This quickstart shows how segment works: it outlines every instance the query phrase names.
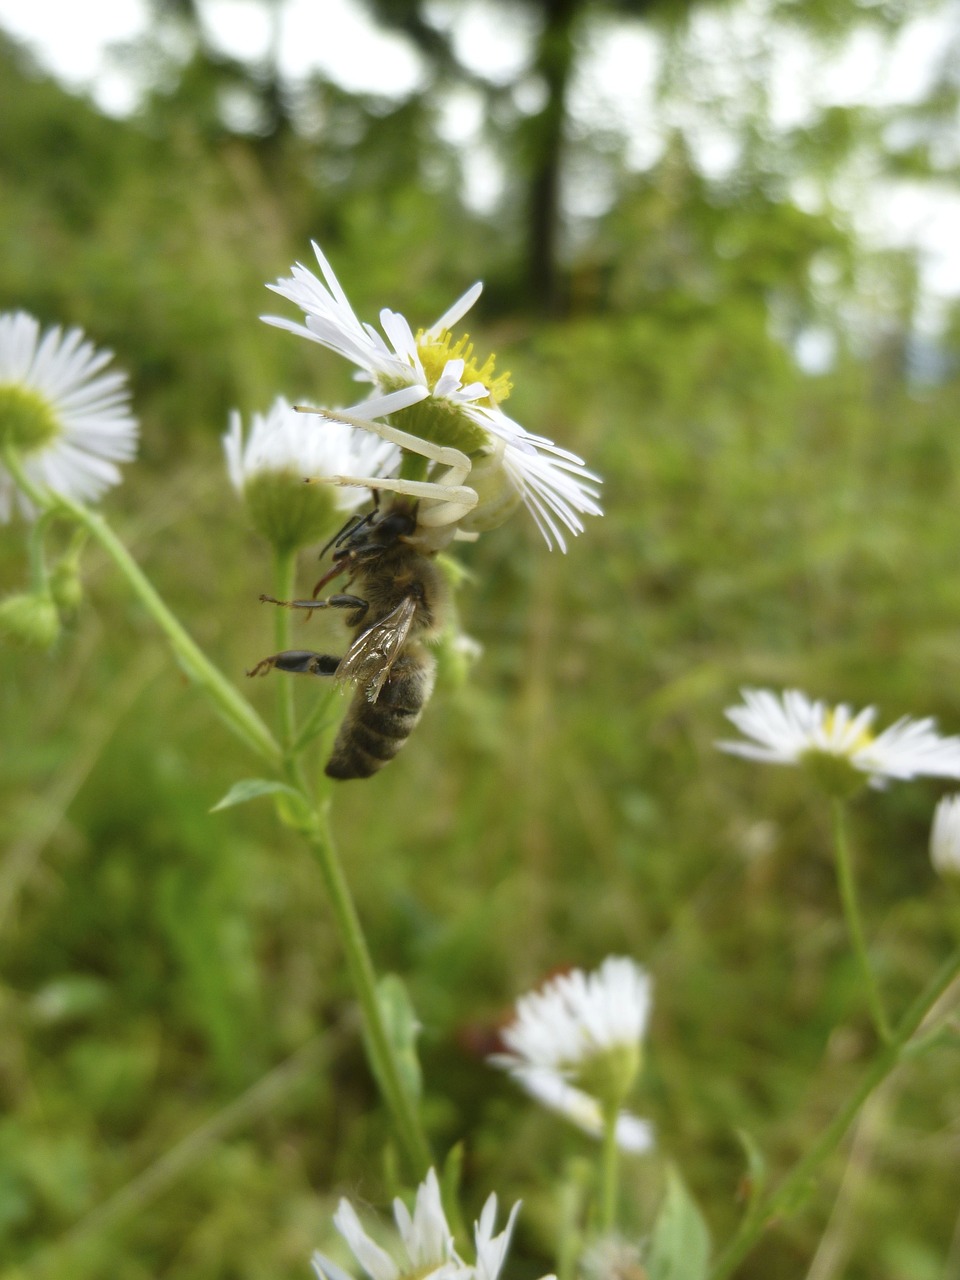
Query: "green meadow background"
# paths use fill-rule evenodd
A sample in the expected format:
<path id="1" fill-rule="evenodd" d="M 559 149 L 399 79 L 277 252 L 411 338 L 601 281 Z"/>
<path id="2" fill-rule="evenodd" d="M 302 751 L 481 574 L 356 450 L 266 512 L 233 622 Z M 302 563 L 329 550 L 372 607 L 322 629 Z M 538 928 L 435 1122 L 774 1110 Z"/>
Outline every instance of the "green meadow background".
<path id="1" fill-rule="evenodd" d="M 532 116 L 433 47 L 429 84 L 402 101 L 352 94 L 319 76 L 295 95 L 269 68 L 231 63 L 199 38 L 192 6 L 158 8 L 154 43 L 136 49 L 148 88 L 134 117 L 112 120 L 53 82 L 11 41 L 0 42 L 0 307 L 83 328 L 131 373 L 142 451 L 104 505 L 110 520 L 201 645 L 272 720 L 276 681 L 244 682 L 244 671 L 272 648 L 271 563 L 226 479 L 220 442 L 230 408 L 264 412 L 276 394 L 344 404 L 358 395 L 341 361 L 258 320 L 287 307 L 263 288 L 321 242 L 362 318 L 389 306 L 426 325 L 478 277 L 487 283 L 469 332 L 514 377 L 509 412 L 527 427 L 579 452 L 604 478 L 605 511 L 563 555 L 548 552 L 525 515 L 458 554 L 469 574 L 457 598 L 463 627 L 484 649 L 465 682 L 446 677 L 403 755 L 377 778 L 338 789 L 333 819 L 378 968 L 403 976 L 420 1016 L 428 1127 L 440 1154 L 463 1139 L 465 1212 L 473 1218 L 489 1191 L 525 1201 L 507 1271 L 526 1280 L 555 1267 L 554 1241 L 595 1150 L 587 1138 L 530 1104 L 482 1058 L 514 997 L 557 969 L 627 953 L 651 969 L 656 995 L 637 1110 L 657 1126 L 657 1154 L 625 1160 L 625 1197 L 635 1237 L 648 1230 L 663 1191 L 664 1161 L 677 1163 L 719 1243 L 732 1231 L 744 1202 L 742 1130 L 762 1149 L 774 1178 L 802 1153 L 854 1088 L 873 1040 L 841 916 L 830 854 L 829 814 L 796 771 L 756 767 L 715 750 L 740 686 L 791 687 L 960 730 L 960 312 L 934 337 L 916 325 L 923 298 L 916 255 L 861 244 L 844 210 L 814 214 L 796 192 L 854 169 L 949 189 L 957 170 L 941 146 L 956 116 L 957 78 L 946 73 L 911 110 L 825 107 L 790 132 L 772 126 L 765 67 L 731 63 L 741 160 L 725 177 L 712 177 L 683 128 L 660 121 L 666 145 L 647 170 L 627 168 L 622 137 L 570 125 L 577 33 L 598 6 L 528 4 L 542 31 L 534 55 L 550 91 Z M 211 815 L 212 805 L 258 767 L 210 713 L 103 555 L 88 551 L 83 605 L 51 652 L 0 652 L 0 1276 L 4 1280 L 284 1280 L 307 1276 L 313 1248 L 339 1252 L 329 1217 L 341 1193 L 382 1208 L 391 1188 L 384 1116 L 362 1054 L 358 1019 L 316 866 L 264 800 Z M 960 1273 L 960 1072 L 947 1046 L 896 1072 L 795 1215 L 775 1228 L 737 1273 L 745 1280 L 955 1280 Z M 858 798 L 851 824 L 869 934 L 891 1010 L 900 1013 L 960 936 L 960 901 L 931 872 L 926 839 L 941 784 L 923 781 Z M 460 195 L 464 167 L 485 162 L 442 141 L 442 97 L 466 85 L 485 96 L 489 137 L 506 179 L 495 210 L 471 213 Z M 664 94 L 712 110 L 686 31 L 687 5 L 619 7 L 662 31 Z M 894 32 L 911 6 L 779 4 L 769 22 L 841 44 L 858 25 Z M 578 219 L 557 200 L 557 171 L 608 183 L 609 209 Z M 0 529 L 0 589 L 26 584 L 24 525 Z M 834 344 L 828 367 L 805 373 L 793 353 L 811 331 Z M 417 4 L 392 4 L 380 14 L 422 40 Z M 176 60 L 159 35 L 176 21 L 193 37 Z M 304 680 L 295 693 L 305 715 L 319 692 Z M 231 93 L 247 106 L 242 128 L 223 106 Z M 301 590 L 317 575 L 313 551 L 300 561 Z"/>

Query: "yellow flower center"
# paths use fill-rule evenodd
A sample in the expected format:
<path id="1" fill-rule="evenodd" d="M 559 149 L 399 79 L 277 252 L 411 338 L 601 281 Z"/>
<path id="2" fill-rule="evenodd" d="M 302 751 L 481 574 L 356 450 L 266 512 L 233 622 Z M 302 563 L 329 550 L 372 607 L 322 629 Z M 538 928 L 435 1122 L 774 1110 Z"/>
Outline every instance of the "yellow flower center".
<path id="1" fill-rule="evenodd" d="M 467 406 L 447 397 L 432 395 L 418 403 L 391 414 L 391 422 L 399 428 L 426 441 L 456 449 L 473 458 L 490 445 L 490 433 L 470 413 Z M 466 334 L 454 342 L 448 330 L 429 337 L 421 329 L 415 339 L 429 389 L 433 392 L 449 360 L 463 359 L 465 363 L 461 381 L 463 387 L 479 381 L 488 388 L 488 394 L 472 402 L 475 407 L 491 409 L 508 396 L 512 387 L 509 374 L 495 375 L 495 356 L 489 355 L 482 365 L 475 360 L 473 345 Z M 422 456 L 405 450 L 399 474 L 404 479 L 423 480 L 429 471 L 429 462 Z M 404 380 L 380 378 L 379 389 L 383 392 L 395 391 L 409 384 Z"/>
<path id="2" fill-rule="evenodd" d="M 438 1258 L 435 1262 L 431 1262 L 419 1268 L 409 1271 L 403 1272 L 401 1280 L 421 1280 L 436 1271 L 443 1259 Z"/>
<path id="3" fill-rule="evenodd" d="M 488 390 L 489 395 L 475 402 L 484 407 L 494 407 L 507 398 L 512 390 L 512 384 L 509 373 L 495 375 L 496 355 L 490 354 L 481 366 L 474 355 L 474 348 L 467 334 L 454 341 L 450 332 L 445 330 L 438 335 L 429 337 L 421 329 L 416 336 L 417 349 L 430 387 L 435 387 L 449 360 L 464 359 L 464 369 L 461 381 L 464 386 L 480 381 Z"/>
<path id="4" fill-rule="evenodd" d="M 43 396 L 16 384 L 0 385 L 0 446 L 10 446 L 22 453 L 30 453 L 45 447 L 61 433 L 61 425 L 48 400 Z"/>
<path id="5" fill-rule="evenodd" d="M 845 749 L 841 754 L 851 756 L 871 745 L 875 739 L 873 734 L 863 727 L 859 732 L 857 737 Z M 826 711 L 824 718 L 824 729 L 828 737 L 834 733 L 836 725 L 837 710 L 831 708 Z"/>

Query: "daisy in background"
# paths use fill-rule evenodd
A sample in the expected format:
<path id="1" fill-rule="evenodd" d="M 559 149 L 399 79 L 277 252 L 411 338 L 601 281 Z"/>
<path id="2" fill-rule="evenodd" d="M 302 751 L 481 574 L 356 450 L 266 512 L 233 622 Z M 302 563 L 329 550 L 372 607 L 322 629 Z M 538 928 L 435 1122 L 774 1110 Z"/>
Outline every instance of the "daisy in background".
<path id="1" fill-rule="evenodd" d="M 495 1193 L 487 1199 L 475 1229 L 476 1262 L 472 1265 L 460 1257 L 442 1205 L 439 1184 L 435 1171 L 431 1169 L 418 1189 L 412 1214 L 398 1197 L 394 1202 L 394 1216 L 401 1247 L 389 1252 L 373 1240 L 364 1229 L 355 1210 L 348 1200 L 342 1199 L 333 1220 L 369 1280 L 497 1280 L 504 1261 L 520 1203 L 515 1203 L 502 1233 L 494 1235 L 497 1201 Z M 323 1254 L 315 1253 L 312 1264 L 320 1280 L 352 1280 L 344 1271 Z"/>
<path id="2" fill-rule="evenodd" d="M 948 878 L 960 876 L 960 793 L 941 799 L 936 808 L 932 825 L 930 841 L 931 860 L 935 870 L 943 877 Z"/>
<path id="3" fill-rule="evenodd" d="M 95 501 L 122 478 L 117 464 L 131 460 L 136 454 L 138 426 L 130 411 L 126 375 L 119 371 L 103 372 L 113 353 L 97 350 L 77 327 L 64 332 L 58 326 L 41 333 L 40 323 L 26 312 L 0 313 L 0 522 L 9 521 L 14 503 L 28 519 L 36 515 L 35 505 L 20 491 L 7 465 L 15 461 L 32 487 L 83 502 Z"/>
<path id="4" fill-rule="evenodd" d="M 744 689 L 742 705 L 728 709 L 726 715 L 748 741 L 719 742 L 719 748 L 764 763 L 803 766 L 830 797 L 838 887 L 854 955 L 860 968 L 862 991 L 880 1042 L 890 1043 L 893 1032 L 866 939 L 846 825 L 846 800 L 866 783 L 879 790 L 891 780 L 909 780 L 919 776 L 960 777 L 960 737 L 942 738 L 935 730 L 935 721 L 929 718 L 918 721 L 903 717 L 878 735 L 871 731 L 876 712 L 873 706 L 855 713 L 845 703 L 832 708 L 793 689 L 779 697 L 768 690 Z M 952 844 L 955 819 L 952 814 L 941 819 L 937 857 L 946 857 L 948 828 Z"/>
<path id="5" fill-rule="evenodd" d="M 651 1125 L 621 1109 L 638 1076 L 642 1061 L 642 1046 L 651 1004 L 651 983 L 645 971 L 629 958 L 608 957 L 597 971 L 587 974 L 578 968 L 557 977 L 517 1001 L 514 1018 L 500 1033 L 508 1052 L 491 1055 L 490 1063 L 506 1070 L 534 1098 L 595 1137 L 609 1137 L 621 1150 L 639 1153 L 654 1145 Z"/>
<path id="6" fill-rule="evenodd" d="M 479 361 L 466 335 L 455 340 L 451 332 L 479 297 L 483 285 L 476 283 L 430 327 L 415 334 L 404 316 L 384 308 L 380 314 L 381 332 L 358 319 L 324 254 L 313 244 L 323 280 L 299 263 L 293 266 L 292 275 L 269 287 L 304 311 L 304 323 L 266 315 L 263 320 L 316 342 L 348 360 L 374 389 L 372 395 L 347 413 L 366 422 L 369 430 L 382 431 L 372 420 L 392 416 L 390 427 L 435 447 L 431 451 L 406 447 L 399 479 L 418 486 L 452 461 L 436 451 L 457 450 L 466 460 L 472 501 L 445 508 L 445 517 L 469 537 L 502 524 L 521 503 L 525 504 L 549 544 L 565 549 L 564 529 L 575 536 L 583 531 L 582 515 L 602 515 L 598 501 L 600 481 L 576 455 L 528 431 L 506 415 L 500 406 L 512 389 L 508 375 L 496 374 L 494 357 Z M 441 500 L 444 495 L 404 487 L 399 491 Z"/>
<path id="7" fill-rule="evenodd" d="M 718 742 L 719 749 L 764 763 L 805 766 L 833 796 L 848 795 L 865 783 L 882 790 L 890 780 L 909 780 L 919 776 L 960 777 L 960 737 L 940 737 L 933 719 L 914 720 L 904 717 L 877 735 L 871 730 L 877 711 L 872 706 L 855 713 L 844 703 L 833 708 L 794 689 L 779 696 L 767 690 L 743 689 L 743 704 L 726 710 L 726 716 L 748 740 Z"/>
<path id="8" fill-rule="evenodd" d="M 326 537 L 335 525 L 367 500 L 368 495 L 359 488 L 304 484 L 305 477 L 332 477 L 359 471 L 374 476 L 389 474 L 398 464 L 400 453 L 396 446 L 341 422 L 329 421 L 318 431 L 316 422 L 295 411 L 283 397 L 278 397 L 265 415 L 254 413 L 246 434 L 240 414 L 234 409 L 223 442 L 229 479 L 245 503 L 255 529 L 279 550 L 293 550 Z"/>

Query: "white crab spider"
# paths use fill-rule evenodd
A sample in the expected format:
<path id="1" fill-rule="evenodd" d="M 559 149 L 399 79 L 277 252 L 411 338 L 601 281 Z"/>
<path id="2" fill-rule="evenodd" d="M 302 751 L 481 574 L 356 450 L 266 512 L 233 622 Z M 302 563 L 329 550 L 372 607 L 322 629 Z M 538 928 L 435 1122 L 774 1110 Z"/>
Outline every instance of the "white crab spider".
<path id="1" fill-rule="evenodd" d="M 491 436 L 488 451 L 475 460 L 457 448 L 440 445 L 404 431 L 390 424 L 354 416 L 348 413 L 304 406 L 296 406 L 298 412 L 311 413 L 370 432 L 447 470 L 434 480 L 422 481 L 398 477 L 369 477 L 335 476 L 327 481 L 340 485 L 390 492 L 419 499 L 418 530 L 424 531 L 431 550 L 441 549 L 454 539 L 473 541 L 484 531 L 502 524 L 521 502 L 520 495 L 511 490 L 505 493 L 502 481 L 501 461 L 506 445 L 502 439 Z M 501 482 L 482 498 L 478 489 L 465 483 L 468 477 L 480 482 L 494 480 L 499 473 Z M 473 528 L 462 528 L 464 521 Z"/>

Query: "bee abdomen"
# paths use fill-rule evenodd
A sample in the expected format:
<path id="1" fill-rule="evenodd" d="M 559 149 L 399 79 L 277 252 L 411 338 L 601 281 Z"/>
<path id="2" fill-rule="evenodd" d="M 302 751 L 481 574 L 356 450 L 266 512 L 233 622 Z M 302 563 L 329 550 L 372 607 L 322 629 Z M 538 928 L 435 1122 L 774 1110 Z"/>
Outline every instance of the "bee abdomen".
<path id="1" fill-rule="evenodd" d="M 417 653 L 407 653 L 397 660 L 376 701 L 369 702 L 362 688 L 357 690 L 337 738 L 325 772 L 330 777 L 341 780 L 370 777 L 397 754 L 419 721 L 434 684 L 435 660 L 425 649 Z"/>

